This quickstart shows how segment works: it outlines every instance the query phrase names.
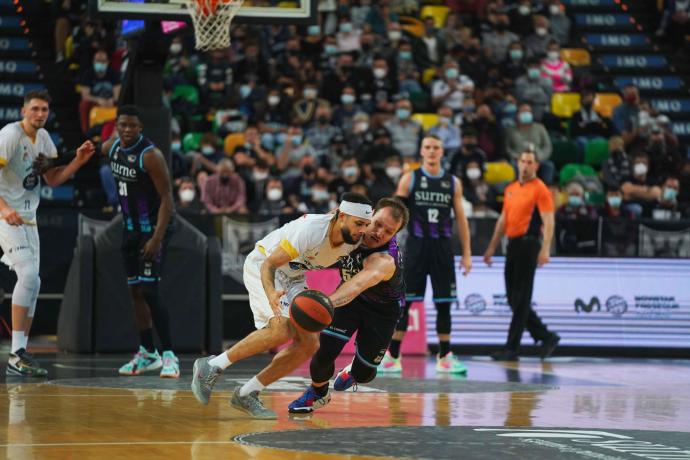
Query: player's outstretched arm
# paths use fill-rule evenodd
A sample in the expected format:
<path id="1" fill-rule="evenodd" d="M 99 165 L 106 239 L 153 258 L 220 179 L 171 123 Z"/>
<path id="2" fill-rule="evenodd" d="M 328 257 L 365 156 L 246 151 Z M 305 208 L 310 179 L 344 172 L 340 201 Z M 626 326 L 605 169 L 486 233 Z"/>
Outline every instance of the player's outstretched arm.
<path id="1" fill-rule="evenodd" d="M 407 172 L 400 178 L 395 194 L 397 197 L 405 198 L 409 197 L 409 191 L 413 172 Z"/>
<path id="2" fill-rule="evenodd" d="M 172 217 L 173 207 L 172 189 L 169 171 L 164 157 L 158 149 L 154 149 L 144 155 L 144 167 L 152 181 L 160 198 L 160 204 L 156 226 L 152 238 L 142 247 L 142 255 L 145 260 L 152 260 L 156 258 L 160 251 L 163 239 L 169 223 Z"/>
<path id="3" fill-rule="evenodd" d="M 91 141 L 85 141 L 81 146 L 77 148 L 75 157 L 66 165 L 54 167 L 43 171 L 43 178 L 46 184 L 51 187 L 59 186 L 68 180 L 83 166 L 88 162 L 97 149 Z M 34 165 L 34 169 L 36 169 L 36 165 Z"/>
<path id="4" fill-rule="evenodd" d="M 359 295 L 367 289 L 374 286 L 380 282 L 389 280 L 394 275 L 396 267 L 394 259 L 390 255 L 382 253 L 374 253 L 367 257 L 364 261 L 363 269 L 353 277 L 339 286 L 337 290 L 330 296 L 331 302 L 335 308 L 348 304 Z"/>

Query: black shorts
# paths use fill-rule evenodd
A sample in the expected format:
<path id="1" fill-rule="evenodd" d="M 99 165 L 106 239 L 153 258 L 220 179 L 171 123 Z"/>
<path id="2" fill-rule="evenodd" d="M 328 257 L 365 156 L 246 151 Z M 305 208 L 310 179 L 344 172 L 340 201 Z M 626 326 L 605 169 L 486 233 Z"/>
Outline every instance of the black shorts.
<path id="1" fill-rule="evenodd" d="M 437 302 L 451 302 L 456 301 L 456 276 L 454 258 L 450 240 L 446 238 L 419 238 L 408 236 L 404 253 L 404 274 L 406 289 L 406 301 L 418 301 L 424 299 L 428 274 L 431 278 L 433 293 L 433 300 Z"/>
<path id="2" fill-rule="evenodd" d="M 141 252 L 145 244 L 149 241 L 153 234 L 148 232 L 130 231 L 125 228 L 123 232 L 122 247 L 121 247 L 124 259 L 127 276 L 128 285 L 133 285 L 145 282 L 149 283 L 160 281 L 162 266 L 165 257 L 172 232 L 170 225 L 164 236 L 161 246 L 161 250 L 155 260 L 151 261 L 147 261 L 142 258 Z"/>
<path id="3" fill-rule="evenodd" d="M 330 326 L 321 332 L 323 341 L 326 337 L 342 340 L 343 347 L 357 331 L 355 342 L 357 356 L 365 364 L 370 367 L 376 368 L 383 358 L 391 339 L 401 313 L 400 305 L 397 301 L 385 304 L 367 302 L 359 296 L 349 304 L 335 309 L 334 319 Z"/>

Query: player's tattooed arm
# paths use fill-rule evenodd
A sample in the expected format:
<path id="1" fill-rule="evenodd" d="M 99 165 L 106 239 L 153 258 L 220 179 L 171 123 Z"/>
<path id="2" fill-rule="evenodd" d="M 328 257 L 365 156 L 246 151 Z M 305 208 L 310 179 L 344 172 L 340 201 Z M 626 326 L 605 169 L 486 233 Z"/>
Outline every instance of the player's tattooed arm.
<path id="1" fill-rule="evenodd" d="M 342 284 L 330 297 L 332 303 L 335 308 L 348 304 L 367 289 L 374 286 L 380 282 L 385 281 L 391 278 L 395 272 L 395 261 L 390 255 L 381 253 L 375 253 L 365 258 L 363 270 Z"/>

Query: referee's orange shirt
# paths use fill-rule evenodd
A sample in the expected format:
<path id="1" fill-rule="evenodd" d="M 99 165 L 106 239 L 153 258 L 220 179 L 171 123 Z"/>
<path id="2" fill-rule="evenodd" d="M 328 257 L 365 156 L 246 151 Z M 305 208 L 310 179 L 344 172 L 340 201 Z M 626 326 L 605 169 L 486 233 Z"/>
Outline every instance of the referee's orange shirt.
<path id="1" fill-rule="evenodd" d="M 539 212 L 554 212 L 554 205 L 551 193 L 543 182 L 537 177 L 523 184 L 518 180 L 507 186 L 504 192 L 504 201 L 503 210 L 505 222 L 505 235 L 509 238 L 513 238 L 528 235 L 540 236 L 542 223 Z"/>

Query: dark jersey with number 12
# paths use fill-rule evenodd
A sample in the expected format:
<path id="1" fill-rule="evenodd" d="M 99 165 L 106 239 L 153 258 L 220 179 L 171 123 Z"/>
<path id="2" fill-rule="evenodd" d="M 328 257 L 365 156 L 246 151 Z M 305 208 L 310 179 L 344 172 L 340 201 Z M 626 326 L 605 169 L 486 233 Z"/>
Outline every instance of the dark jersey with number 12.
<path id="1" fill-rule="evenodd" d="M 125 226 L 128 231 L 134 231 L 146 233 L 151 233 L 156 224 L 160 205 L 160 197 L 151 178 L 144 167 L 144 154 L 156 148 L 152 142 L 141 135 L 135 144 L 127 148 L 122 146 L 119 138 L 115 140 L 108 154 L 113 175 L 117 185 L 117 190 Z"/>
<path id="2" fill-rule="evenodd" d="M 408 228 L 409 235 L 419 238 L 429 238 L 433 239 L 448 238 L 452 237 L 452 219 L 451 212 L 453 208 L 454 182 L 454 176 L 442 170 L 439 176 L 433 176 L 425 172 L 423 167 L 413 171 L 408 201 L 409 205 L 410 217 Z"/>

